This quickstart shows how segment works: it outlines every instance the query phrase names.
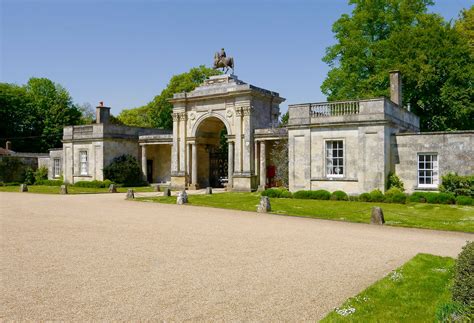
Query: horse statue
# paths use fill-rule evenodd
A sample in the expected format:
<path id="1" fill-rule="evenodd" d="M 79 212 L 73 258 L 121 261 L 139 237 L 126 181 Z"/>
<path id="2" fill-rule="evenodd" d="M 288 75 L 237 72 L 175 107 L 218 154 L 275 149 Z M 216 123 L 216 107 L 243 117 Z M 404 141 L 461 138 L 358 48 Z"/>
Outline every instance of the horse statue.
<path id="1" fill-rule="evenodd" d="M 234 62 L 233 57 L 222 57 L 217 51 L 214 56 L 214 64 L 213 68 L 215 69 L 222 68 L 223 73 L 227 73 L 231 68 L 233 75 L 234 71 Z"/>

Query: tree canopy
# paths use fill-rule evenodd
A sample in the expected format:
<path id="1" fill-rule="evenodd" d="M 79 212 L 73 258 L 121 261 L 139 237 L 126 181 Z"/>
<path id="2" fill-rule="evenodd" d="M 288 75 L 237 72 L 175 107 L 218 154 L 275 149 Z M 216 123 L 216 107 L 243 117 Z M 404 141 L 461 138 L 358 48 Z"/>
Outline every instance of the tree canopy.
<path id="1" fill-rule="evenodd" d="M 188 92 L 194 90 L 198 85 L 202 84 L 204 80 L 210 76 L 221 74 L 221 72 L 202 65 L 191 69 L 187 72 L 173 76 L 170 80 L 166 88 L 150 102 L 144 106 L 132 109 L 123 110 L 118 116 L 119 120 L 126 125 L 132 126 L 153 127 L 168 129 L 172 129 L 172 105 L 168 100 L 173 97 L 173 94 L 181 92 Z"/>
<path id="2" fill-rule="evenodd" d="M 420 116 L 422 131 L 432 131 L 474 128 L 474 90 L 472 84 L 474 77 L 474 68 L 472 50 L 469 45 L 470 35 L 473 29 L 472 8 L 466 10 L 454 26 L 436 14 L 427 13 L 427 7 L 434 3 L 430 0 L 349 0 L 354 7 L 351 15 L 344 14 L 332 26 L 338 43 L 327 48 L 324 60 L 331 68 L 321 88 L 330 100 L 357 99 L 382 96 L 389 96 L 389 71 L 396 69 L 401 71 L 403 80 L 403 105 L 410 104 L 413 112 Z"/>
<path id="3" fill-rule="evenodd" d="M 81 111 L 73 104 L 71 96 L 66 89 L 46 78 L 31 78 L 26 85 L 22 86 L 5 83 L 0 83 L 0 144 L 3 146 L 7 140 L 12 141 L 14 151 L 47 152 L 49 148 L 60 147 L 61 145 L 62 131 L 64 126 L 81 123 L 82 119 Z"/>

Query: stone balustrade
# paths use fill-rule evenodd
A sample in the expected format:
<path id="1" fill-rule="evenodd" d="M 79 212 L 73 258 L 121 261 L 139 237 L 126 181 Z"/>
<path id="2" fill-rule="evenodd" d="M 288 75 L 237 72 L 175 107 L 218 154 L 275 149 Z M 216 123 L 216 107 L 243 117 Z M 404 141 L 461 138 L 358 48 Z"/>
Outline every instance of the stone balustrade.
<path id="1" fill-rule="evenodd" d="M 330 102 L 316 103 L 310 104 L 310 111 L 311 117 L 320 117 L 335 116 L 348 115 L 359 114 L 360 111 L 359 106 L 359 101 L 340 101 L 338 102 Z"/>

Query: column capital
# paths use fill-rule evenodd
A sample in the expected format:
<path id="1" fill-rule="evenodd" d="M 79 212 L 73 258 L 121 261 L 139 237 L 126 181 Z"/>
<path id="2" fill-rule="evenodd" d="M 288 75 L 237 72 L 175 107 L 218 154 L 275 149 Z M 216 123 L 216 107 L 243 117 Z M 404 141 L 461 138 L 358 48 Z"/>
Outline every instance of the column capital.
<path id="1" fill-rule="evenodd" d="M 175 122 L 179 121 L 179 113 L 172 113 L 172 118 L 174 123 Z"/>
<path id="2" fill-rule="evenodd" d="M 186 121 L 187 119 L 187 113 L 185 112 L 181 112 L 179 113 L 178 114 L 179 120 Z"/>

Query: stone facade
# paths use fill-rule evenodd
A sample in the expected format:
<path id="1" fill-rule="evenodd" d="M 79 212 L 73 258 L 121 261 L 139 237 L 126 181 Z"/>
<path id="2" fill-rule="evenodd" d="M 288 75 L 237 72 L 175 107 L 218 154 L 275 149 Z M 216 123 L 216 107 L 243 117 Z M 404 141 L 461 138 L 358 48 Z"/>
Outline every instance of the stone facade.
<path id="1" fill-rule="evenodd" d="M 391 137 L 391 148 L 393 152 L 391 163 L 395 172 L 404 183 L 406 191 L 410 193 L 419 190 L 437 190 L 437 184 L 441 184 L 441 176 L 449 172 L 456 172 L 460 175 L 470 175 L 474 174 L 474 131 L 457 131 L 455 132 L 437 132 L 415 133 L 400 133 Z M 436 175 L 438 182 L 425 185 L 420 185 L 417 172 L 419 167 L 419 158 L 420 154 L 435 155 L 438 170 Z"/>
<path id="2" fill-rule="evenodd" d="M 138 139 L 140 135 L 149 135 L 166 133 L 166 131 L 159 129 L 132 127 L 110 124 L 108 115 L 110 108 L 101 106 L 97 108 L 98 121 L 103 122 L 88 125 L 70 126 L 64 128 L 63 135 L 63 148 L 61 152 L 51 151 L 50 155 L 62 154 L 62 175 L 66 183 L 75 183 L 79 181 L 104 180 L 103 173 L 103 168 L 112 162 L 113 159 L 124 154 L 128 154 L 136 157 L 138 161 L 141 161 Z M 54 158 L 50 158 L 50 164 L 54 162 Z M 50 165 L 51 170 L 55 165 Z M 54 176 L 51 172 L 50 177 Z"/>
<path id="3" fill-rule="evenodd" d="M 389 172 L 395 172 L 403 181 L 408 192 L 423 189 L 436 189 L 442 175 L 448 172 L 474 174 L 474 131 L 439 133 L 419 133 L 419 117 L 399 105 L 402 100 L 402 86 L 399 72 L 395 71 L 390 74 L 391 98 L 378 98 L 353 101 L 295 104 L 289 106 L 289 122 L 286 128 L 277 127 L 280 103 L 284 100 L 279 94 L 245 83 L 233 75 L 212 76 L 192 92 L 175 94 L 171 101 L 173 105 L 173 131 L 111 125 L 109 121 L 109 108 L 101 106 L 97 108 L 97 124 L 65 127 L 62 150 L 50 150 L 50 178 L 57 177 L 59 167 L 54 167 L 54 160 L 61 160 L 61 173 L 65 181 L 71 183 L 83 180 L 103 180 L 103 168 L 119 155 L 128 154 L 137 157 L 141 165 L 144 180 L 178 189 L 191 188 L 205 188 L 215 185 L 213 174 L 219 165 L 213 164 L 215 148 L 222 144 L 224 134 L 227 145 L 226 168 L 222 176 L 228 190 L 243 191 L 262 190 L 274 184 L 268 177 L 278 167 L 271 157 L 277 141 L 288 141 L 288 159 L 289 187 L 290 191 L 325 189 L 331 191 L 342 190 L 350 194 L 358 194 L 376 189 L 385 190 Z"/>
<path id="4" fill-rule="evenodd" d="M 284 101 L 278 93 L 259 88 L 244 82 L 232 75 L 210 76 L 203 85 L 188 93 L 176 93 L 171 101 L 174 105 L 173 112 L 173 139 L 171 163 L 171 186 L 178 188 L 191 187 L 195 188 L 210 186 L 208 173 L 210 168 L 208 151 L 218 144 L 220 131 L 225 129 L 229 146 L 228 167 L 228 188 L 237 191 L 251 191 L 257 188 L 259 181 L 256 174 L 255 167 L 256 160 L 255 156 L 254 133 L 255 129 L 272 127 L 278 123 L 279 111 L 279 104 Z"/>

